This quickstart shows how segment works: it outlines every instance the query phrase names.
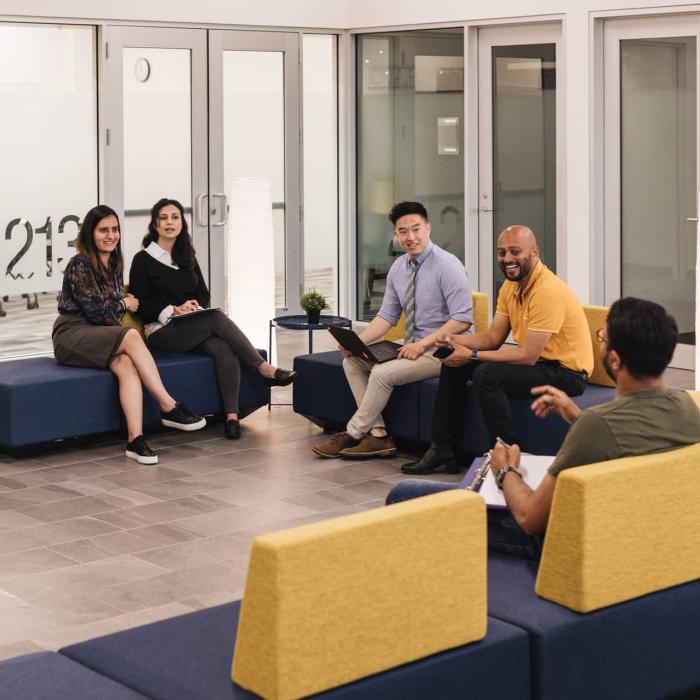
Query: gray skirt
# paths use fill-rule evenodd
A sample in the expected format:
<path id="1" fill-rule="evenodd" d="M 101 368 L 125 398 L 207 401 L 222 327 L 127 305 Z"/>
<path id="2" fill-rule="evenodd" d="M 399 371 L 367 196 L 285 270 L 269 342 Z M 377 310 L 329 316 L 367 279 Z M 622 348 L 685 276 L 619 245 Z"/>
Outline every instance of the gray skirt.
<path id="1" fill-rule="evenodd" d="M 52 334 L 55 358 L 58 363 L 71 366 L 93 368 L 108 368 L 122 341 L 129 328 L 119 325 L 93 325 L 81 314 L 60 314 L 54 324 Z"/>

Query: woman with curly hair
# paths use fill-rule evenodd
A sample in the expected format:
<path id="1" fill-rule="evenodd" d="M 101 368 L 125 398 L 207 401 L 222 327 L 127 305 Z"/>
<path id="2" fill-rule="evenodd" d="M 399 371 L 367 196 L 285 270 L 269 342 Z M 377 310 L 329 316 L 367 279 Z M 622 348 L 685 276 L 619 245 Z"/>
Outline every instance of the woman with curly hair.
<path id="1" fill-rule="evenodd" d="M 219 309 L 204 313 L 197 313 L 210 307 L 210 294 L 197 262 L 182 204 L 174 199 L 163 198 L 152 207 L 148 232 L 143 241 L 144 249 L 134 256 L 130 272 L 130 290 L 140 299 L 139 314 L 144 323 L 149 348 L 179 352 L 198 351 L 211 355 L 214 359 L 222 401 L 226 415 L 225 437 L 236 440 L 241 436 L 239 418 L 240 362 L 242 361 L 257 370 L 270 386 L 283 386 L 292 383 L 296 372 L 277 368 L 264 360 L 236 324 Z"/>
<path id="2" fill-rule="evenodd" d="M 55 359 L 58 363 L 72 366 L 110 369 L 118 378 L 120 402 L 126 418 L 128 434 L 126 456 L 144 464 L 157 464 L 158 458 L 144 440 L 142 426 L 142 387 L 146 388 L 160 406 L 162 424 L 184 430 L 195 430 L 206 426 L 206 421 L 175 401 L 164 387 L 154 361 L 139 333 L 120 324 L 121 316 L 127 311 L 136 312 L 140 301 L 131 293 L 125 294 L 122 279 L 123 262 L 120 241 L 120 227 L 117 212 L 104 205 L 97 205 L 85 215 L 76 243 L 77 253 L 67 264 L 58 304 L 59 315 L 54 324 L 52 335 Z"/>

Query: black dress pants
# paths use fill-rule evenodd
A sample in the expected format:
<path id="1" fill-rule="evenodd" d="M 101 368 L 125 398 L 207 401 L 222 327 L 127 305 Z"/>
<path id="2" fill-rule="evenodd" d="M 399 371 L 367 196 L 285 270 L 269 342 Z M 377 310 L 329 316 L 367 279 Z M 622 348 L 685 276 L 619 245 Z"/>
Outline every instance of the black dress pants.
<path id="1" fill-rule="evenodd" d="M 223 405 L 226 413 L 237 413 L 240 388 L 240 360 L 253 367 L 257 367 L 263 360 L 242 331 L 222 312 L 218 310 L 200 314 L 196 313 L 181 319 L 171 320 L 167 325 L 148 336 L 148 346 L 157 350 L 181 352 L 196 351 L 213 356 Z"/>
<path id="2" fill-rule="evenodd" d="M 494 445 L 497 435 L 509 444 L 518 443 L 519 439 L 514 430 L 509 398 L 531 398 L 530 388 L 548 383 L 572 396 L 582 395 L 586 384 L 581 375 L 564 368 L 556 362 L 541 361 L 533 366 L 522 365 L 511 363 L 473 362 L 454 368 L 443 365 L 433 413 L 432 437 L 435 442 L 453 442 L 463 422 L 462 414 L 469 380 L 473 383 L 489 436 L 490 445 Z"/>

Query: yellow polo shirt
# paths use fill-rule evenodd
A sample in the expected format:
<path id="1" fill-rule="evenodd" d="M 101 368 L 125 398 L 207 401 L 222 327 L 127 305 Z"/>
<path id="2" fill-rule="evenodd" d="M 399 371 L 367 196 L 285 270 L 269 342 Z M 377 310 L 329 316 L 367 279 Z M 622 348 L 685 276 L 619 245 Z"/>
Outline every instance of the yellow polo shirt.
<path id="1" fill-rule="evenodd" d="M 593 351 L 588 324 L 582 307 L 572 290 L 540 261 L 537 262 L 525 288 L 521 291 L 518 282 L 505 281 L 500 290 L 495 313 L 509 317 L 513 337 L 520 347 L 524 344 L 528 330 L 552 333 L 541 354 L 540 359 L 557 361 L 566 368 L 579 372 L 584 371 L 591 375 L 594 363 Z"/>

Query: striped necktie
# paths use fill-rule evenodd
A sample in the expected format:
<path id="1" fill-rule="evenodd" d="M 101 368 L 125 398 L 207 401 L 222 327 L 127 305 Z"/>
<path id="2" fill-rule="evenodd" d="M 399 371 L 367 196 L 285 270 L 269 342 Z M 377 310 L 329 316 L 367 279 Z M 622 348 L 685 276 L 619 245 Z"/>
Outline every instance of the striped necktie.
<path id="1" fill-rule="evenodd" d="M 415 259 L 409 258 L 410 271 L 406 291 L 406 300 L 405 315 L 406 319 L 405 328 L 405 345 L 414 342 L 415 330 L 414 324 L 415 310 L 415 278 L 418 264 Z"/>

